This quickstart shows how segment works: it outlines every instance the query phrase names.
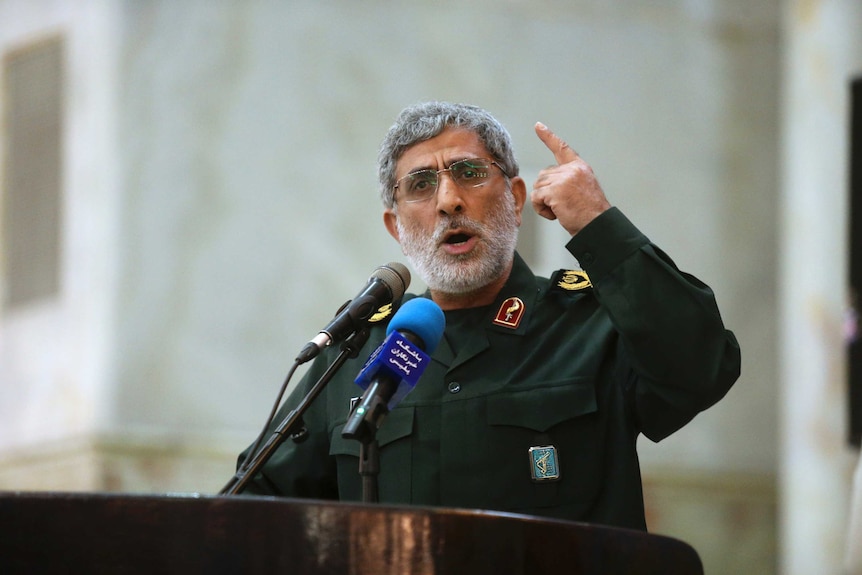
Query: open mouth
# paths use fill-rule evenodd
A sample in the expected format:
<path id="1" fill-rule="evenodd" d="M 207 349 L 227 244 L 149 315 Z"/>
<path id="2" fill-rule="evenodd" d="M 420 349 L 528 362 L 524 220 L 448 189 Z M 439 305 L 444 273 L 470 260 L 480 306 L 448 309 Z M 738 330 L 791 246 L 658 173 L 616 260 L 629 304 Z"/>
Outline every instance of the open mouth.
<path id="1" fill-rule="evenodd" d="M 470 232 L 459 229 L 455 229 L 448 232 L 443 238 L 441 244 L 442 249 L 448 254 L 458 256 L 462 256 L 472 251 L 478 242 L 478 236 Z"/>
<path id="2" fill-rule="evenodd" d="M 450 235 L 445 238 L 444 243 L 454 245 L 465 243 L 469 241 L 472 236 L 463 232 L 459 232 Z"/>

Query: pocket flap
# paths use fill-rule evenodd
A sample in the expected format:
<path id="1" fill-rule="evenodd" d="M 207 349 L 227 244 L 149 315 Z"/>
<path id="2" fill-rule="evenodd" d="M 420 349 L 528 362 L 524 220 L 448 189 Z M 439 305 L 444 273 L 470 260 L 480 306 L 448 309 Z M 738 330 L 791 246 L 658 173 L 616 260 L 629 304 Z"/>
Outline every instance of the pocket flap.
<path id="1" fill-rule="evenodd" d="M 488 398 L 487 420 L 489 424 L 516 426 L 543 432 L 564 421 L 596 411 L 597 407 L 594 386 L 587 380 L 567 380 L 547 383 L 530 389 L 499 394 Z"/>
<path id="2" fill-rule="evenodd" d="M 413 432 L 414 410 L 413 406 L 395 409 L 386 416 L 377 432 L 376 437 L 380 448 L 399 439 L 410 436 Z M 345 421 L 333 428 L 330 439 L 330 455 L 351 455 L 358 456 L 359 452 L 360 442 L 356 440 L 343 438 L 341 434 Z"/>

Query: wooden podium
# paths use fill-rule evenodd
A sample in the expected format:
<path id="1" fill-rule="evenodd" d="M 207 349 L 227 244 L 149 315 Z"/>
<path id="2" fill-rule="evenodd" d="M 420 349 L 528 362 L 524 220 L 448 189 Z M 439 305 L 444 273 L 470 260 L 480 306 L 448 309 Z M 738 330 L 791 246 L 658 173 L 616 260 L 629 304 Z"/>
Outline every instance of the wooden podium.
<path id="1" fill-rule="evenodd" d="M 144 496 L 139 495 L 0 492 L 0 573 L 7 575 L 23 573 L 152 574 L 181 573 L 231 574 L 362 575 L 513 574 L 702 575 L 702 566 L 695 549 L 676 539 L 633 531 L 519 515 L 443 508 L 405 507 L 246 496 L 221 497 L 188 495 Z"/>

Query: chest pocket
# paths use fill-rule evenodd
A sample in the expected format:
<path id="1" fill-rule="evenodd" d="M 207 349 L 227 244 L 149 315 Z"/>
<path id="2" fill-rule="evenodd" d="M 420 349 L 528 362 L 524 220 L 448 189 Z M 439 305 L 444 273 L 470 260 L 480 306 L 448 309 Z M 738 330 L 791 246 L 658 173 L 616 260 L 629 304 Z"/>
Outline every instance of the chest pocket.
<path id="1" fill-rule="evenodd" d="M 471 452 L 473 456 L 469 462 L 465 462 L 466 472 L 480 479 L 472 484 L 476 488 L 463 491 L 464 502 L 477 500 L 489 508 L 526 512 L 533 512 L 549 507 L 567 507 L 574 516 L 589 508 L 600 490 L 603 434 L 597 407 L 596 393 L 592 382 L 584 379 L 570 379 L 562 381 L 546 382 L 526 389 L 497 394 L 487 398 L 484 431 Z M 532 479 L 529 448 L 550 446 L 556 447 L 560 479 L 538 483 Z"/>
<path id="2" fill-rule="evenodd" d="M 389 413 L 375 435 L 379 446 L 380 462 L 380 469 L 388 471 L 377 476 L 380 493 L 387 493 L 387 501 L 395 503 L 409 503 L 411 470 L 410 437 L 413 433 L 414 417 L 414 407 L 400 407 Z M 330 455 L 335 457 L 337 465 L 339 496 L 341 500 L 356 501 L 361 500 L 362 496 L 359 466 L 360 441 L 342 438 L 341 433 L 345 422 L 339 422 L 330 433 Z"/>

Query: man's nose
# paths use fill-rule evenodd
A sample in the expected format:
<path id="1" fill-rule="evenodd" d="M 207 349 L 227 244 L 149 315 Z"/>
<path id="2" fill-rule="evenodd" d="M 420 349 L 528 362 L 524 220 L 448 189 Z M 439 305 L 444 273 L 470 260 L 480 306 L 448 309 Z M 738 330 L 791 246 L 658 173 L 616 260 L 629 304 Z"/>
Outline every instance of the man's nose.
<path id="1" fill-rule="evenodd" d="M 458 186 L 452 176 L 451 172 L 446 171 L 438 174 L 438 184 L 436 196 L 437 206 L 438 211 L 442 213 L 451 214 L 460 212 L 464 209 L 463 198 L 463 192 L 462 188 Z"/>

